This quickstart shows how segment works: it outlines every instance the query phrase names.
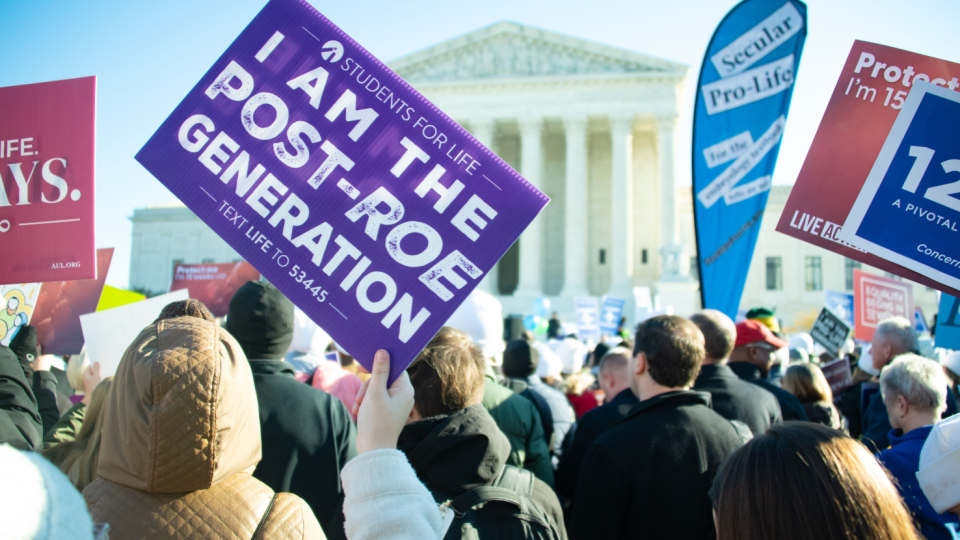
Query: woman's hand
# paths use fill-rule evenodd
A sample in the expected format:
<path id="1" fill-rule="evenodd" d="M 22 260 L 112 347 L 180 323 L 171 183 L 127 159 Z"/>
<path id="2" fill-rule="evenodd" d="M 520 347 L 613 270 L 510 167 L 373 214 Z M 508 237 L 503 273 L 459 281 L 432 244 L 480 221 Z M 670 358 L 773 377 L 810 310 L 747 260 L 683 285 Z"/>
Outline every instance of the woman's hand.
<path id="1" fill-rule="evenodd" d="M 390 355 L 384 350 L 377 350 L 370 379 L 362 384 L 352 411 L 357 418 L 357 449 L 359 454 L 378 449 L 396 449 L 397 440 L 409 416 L 414 404 L 414 390 L 405 370 L 388 389 L 387 382 L 390 372 Z"/>
<path id="2" fill-rule="evenodd" d="M 82 400 L 84 404 L 88 405 L 92 397 L 92 393 L 102 380 L 99 362 L 95 362 L 87 368 L 82 374 L 82 378 L 85 394 Z"/>

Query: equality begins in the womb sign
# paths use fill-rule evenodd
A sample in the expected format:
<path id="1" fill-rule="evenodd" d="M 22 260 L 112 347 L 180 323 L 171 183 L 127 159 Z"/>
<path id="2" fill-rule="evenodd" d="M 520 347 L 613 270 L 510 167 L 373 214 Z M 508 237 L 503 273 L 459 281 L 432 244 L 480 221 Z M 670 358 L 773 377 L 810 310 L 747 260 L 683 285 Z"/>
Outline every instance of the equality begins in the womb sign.
<path id="1" fill-rule="evenodd" d="M 370 368 L 376 349 L 386 349 L 392 356 L 391 379 L 401 373 L 548 202 L 548 198 L 312 7 L 297 0 L 271 0 L 202 78 L 137 155 L 137 160 L 361 363 Z"/>
<path id="2" fill-rule="evenodd" d="M 95 77 L 80 78 L 0 88 L 0 245 L 4 248 L 0 263 L 0 284 L 14 284 L 28 282 L 54 282 L 93 279 L 97 277 L 94 231 L 94 177 Z"/>

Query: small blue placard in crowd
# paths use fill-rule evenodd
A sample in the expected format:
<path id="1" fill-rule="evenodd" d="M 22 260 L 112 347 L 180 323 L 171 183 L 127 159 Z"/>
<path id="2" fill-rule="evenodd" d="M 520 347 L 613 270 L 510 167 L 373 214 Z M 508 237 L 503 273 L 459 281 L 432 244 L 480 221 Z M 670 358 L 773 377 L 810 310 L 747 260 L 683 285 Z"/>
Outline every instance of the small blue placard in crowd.
<path id="1" fill-rule="evenodd" d="M 599 342 L 600 338 L 600 334 L 598 306 L 596 297 L 577 297 L 574 299 L 578 330 L 578 337 L 583 341 L 590 341 Z"/>
<path id="2" fill-rule="evenodd" d="M 600 330 L 603 335 L 612 336 L 616 336 L 625 303 L 624 299 L 609 297 L 605 297 L 601 310 L 600 319 Z"/>

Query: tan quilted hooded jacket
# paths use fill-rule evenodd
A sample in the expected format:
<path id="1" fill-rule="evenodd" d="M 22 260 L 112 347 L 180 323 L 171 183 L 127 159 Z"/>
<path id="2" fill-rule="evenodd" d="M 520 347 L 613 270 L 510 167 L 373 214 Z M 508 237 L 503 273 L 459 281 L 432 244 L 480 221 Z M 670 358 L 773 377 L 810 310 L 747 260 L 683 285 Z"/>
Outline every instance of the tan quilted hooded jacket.
<path id="1" fill-rule="evenodd" d="M 299 497 L 284 492 L 274 499 L 274 491 L 250 475 L 261 458 L 260 428 L 254 382 L 247 360 L 237 342 L 216 324 L 198 318 L 182 317 L 158 321 L 143 330 L 125 353 L 115 375 L 112 395 L 106 405 L 98 467 L 98 479 L 82 490 L 94 521 L 110 524 L 110 540 L 138 538 L 252 538 L 266 512 L 259 538 L 324 539 L 323 532 L 309 507 Z"/>

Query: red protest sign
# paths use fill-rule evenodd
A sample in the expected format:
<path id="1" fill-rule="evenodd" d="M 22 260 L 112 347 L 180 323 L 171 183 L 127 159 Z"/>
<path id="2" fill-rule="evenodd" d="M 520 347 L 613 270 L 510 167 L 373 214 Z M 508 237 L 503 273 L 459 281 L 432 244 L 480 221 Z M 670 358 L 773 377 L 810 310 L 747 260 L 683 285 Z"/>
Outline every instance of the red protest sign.
<path id="1" fill-rule="evenodd" d="M 918 283 L 944 291 L 952 295 L 960 295 L 960 291 L 950 289 L 918 273 L 859 249 L 840 239 L 840 231 L 869 174 L 914 82 L 920 80 L 956 90 L 960 87 L 960 64 L 868 42 L 855 41 L 776 229 L 777 231 Z"/>
<path id="2" fill-rule="evenodd" d="M 260 273 L 247 262 L 236 262 L 234 263 L 185 264 L 178 264 L 175 268 L 173 282 L 169 291 L 188 289 L 190 298 L 199 300 L 205 304 L 214 316 L 225 316 L 228 311 L 230 301 L 237 290 L 248 281 L 260 279 Z"/>
<path id="3" fill-rule="evenodd" d="M 912 287 L 909 283 L 870 274 L 854 269 L 855 329 L 855 338 L 865 341 L 870 341 L 878 324 L 884 320 L 893 317 L 902 317 L 912 320 L 914 309 Z"/>
<path id="4" fill-rule="evenodd" d="M 94 236 L 94 145 L 95 77 L 0 88 L 0 242 L 4 247 L 4 257 L 0 258 L 0 283 L 44 282 L 94 279 L 97 275 Z"/>
<path id="5" fill-rule="evenodd" d="M 63 355 L 80 353 L 84 343 L 84 339 L 79 317 L 85 314 L 95 312 L 101 295 L 115 248 L 97 249 L 97 278 L 92 280 L 48 282 L 42 284 L 31 324 L 37 328 L 37 339 L 43 354 L 54 354 Z"/>

